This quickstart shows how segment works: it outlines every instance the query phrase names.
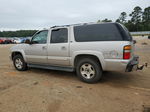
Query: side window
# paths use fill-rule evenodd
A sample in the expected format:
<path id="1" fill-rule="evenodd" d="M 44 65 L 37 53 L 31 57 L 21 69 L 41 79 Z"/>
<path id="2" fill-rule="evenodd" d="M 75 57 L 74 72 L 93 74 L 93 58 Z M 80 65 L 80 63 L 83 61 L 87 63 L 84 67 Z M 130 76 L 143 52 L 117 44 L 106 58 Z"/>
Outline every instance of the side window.
<path id="1" fill-rule="evenodd" d="M 43 31 L 42 31 L 38 33 L 32 38 L 32 42 L 36 44 L 45 44 L 47 42 L 47 38 L 48 32 L 47 30 Z"/>
<path id="2" fill-rule="evenodd" d="M 59 28 L 61 29 L 56 29 L 52 30 L 51 35 L 51 43 L 67 43 L 68 41 L 68 32 L 67 28 Z"/>
<path id="3" fill-rule="evenodd" d="M 105 23 L 107 24 L 96 24 L 90 25 L 76 26 L 74 27 L 74 31 L 75 39 L 77 42 L 81 42 L 96 41 L 122 41 L 123 39 L 116 25 L 111 23 L 109 24 Z"/>

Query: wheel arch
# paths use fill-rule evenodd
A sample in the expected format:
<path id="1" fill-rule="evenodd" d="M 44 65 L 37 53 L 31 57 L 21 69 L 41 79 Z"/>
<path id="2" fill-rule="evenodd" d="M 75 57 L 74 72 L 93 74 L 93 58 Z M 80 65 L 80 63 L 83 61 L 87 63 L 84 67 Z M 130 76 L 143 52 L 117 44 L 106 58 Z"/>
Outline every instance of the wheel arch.
<path id="1" fill-rule="evenodd" d="M 74 69 L 76 66 L 76 64 L 79 59 L 84 58 L 88 58 L 86 57 L 94 59 L 97 61 L 98 61 L 98 62 L 101 66 L 104 71 L 105 67 L 105 64 L 103 56 L 101 54 L 91 53 L 93 54 L 89 53 L 84 53 L 86 54 L 79 54 L 75 55 L 73 59 L 74 59 L 73 63 Z"/>
<path id="2" fill-rule="evenodd" d="M 21 55 L 26 62 L 26 59 L 23 52 L 21 51 L 12 51 L 11 56 L 12 61 L 14 57 L 14 56 L 19 55 Z"/>

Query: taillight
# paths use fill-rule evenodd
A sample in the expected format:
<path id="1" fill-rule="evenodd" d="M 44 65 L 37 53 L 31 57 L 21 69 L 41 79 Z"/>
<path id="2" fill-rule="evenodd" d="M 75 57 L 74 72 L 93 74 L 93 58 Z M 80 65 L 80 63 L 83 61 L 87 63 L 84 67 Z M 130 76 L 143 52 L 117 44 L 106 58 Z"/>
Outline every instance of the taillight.
<path id="1" fill-rule="evenodd" d="M 130 59 L 131 55 L 131 45 L 126 45 L 125 47 L 124 45 L 123 54 L 123 59 Z"/>

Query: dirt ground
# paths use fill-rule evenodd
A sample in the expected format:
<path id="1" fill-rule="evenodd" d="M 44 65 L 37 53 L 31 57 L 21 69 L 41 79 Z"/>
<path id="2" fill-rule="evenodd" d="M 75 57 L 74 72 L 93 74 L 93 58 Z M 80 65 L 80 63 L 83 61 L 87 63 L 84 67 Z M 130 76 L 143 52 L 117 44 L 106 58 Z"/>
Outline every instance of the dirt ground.
<path id="1" fill-rule="evenodd" d="M 14 45 L 0 45 L 0 112 L 143 112 L 143 109 L 150 107 L 150 66 L 142 71 L 137 71 L 129 73 L 119 72 L 105 72 L 101 80 L 96 84 L 87 84 L 82 82 L 76 77 L 75 73 L 64 72 L 60 71 L 45 70 L 37 69 L 31 69 L 27 71 L 23 72 L 16 71 L 13 66 L 11 61 L 9 59 L 9 48 Z M 140 63 L 148 62 L 150 64 L 150 40 L 146 39 L 143 40 L 137 39 L 136 50 L 136 54 L 140 55 Z"/>

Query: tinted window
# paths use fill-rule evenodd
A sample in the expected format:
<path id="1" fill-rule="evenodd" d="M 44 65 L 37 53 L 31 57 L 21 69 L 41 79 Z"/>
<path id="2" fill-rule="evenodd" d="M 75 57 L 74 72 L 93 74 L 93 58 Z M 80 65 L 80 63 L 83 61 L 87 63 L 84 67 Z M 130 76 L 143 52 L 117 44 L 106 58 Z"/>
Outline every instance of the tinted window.
<path id="1" fill-rule="evenodd" d="M 131 37 L 130 33 L 126 27 L 120 24 L 116 23 L 116 25 L 118 28 L 120 33 L 121 33 L 123 40 L 130 41 L 132 41 L 132 35 Z"/>
<path id="2" fill-rule="evenodd" d="M 75 26 L 74 29 L 75 40 L 78 42 L 93 41 L 118 41 L 123 40 L 121 35 L 119 31 L 118 30 L 118 29 L 115 24 L 111 23 L 112 24 L 101 24 L 87 25 L 79 26 Z"/>
<path id="3" fill-rule="evenodd" d="M 47 38 L 48 32 L 46 29 L 45 31 L 37 32 L 39 33 L 35 34 L 32 40 L 33 43 L 40 44 L 45 44 L 47 42 Z"/>
<path id="4" fill-rule="evenodd" d="M 51 37 L 51 43 L 66 43 L 68 40 L 68 30 L 65 28 L 60 28 L 62 29 L 58 29 L 52 30 Z"/>

